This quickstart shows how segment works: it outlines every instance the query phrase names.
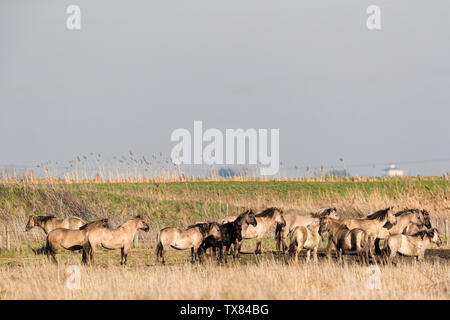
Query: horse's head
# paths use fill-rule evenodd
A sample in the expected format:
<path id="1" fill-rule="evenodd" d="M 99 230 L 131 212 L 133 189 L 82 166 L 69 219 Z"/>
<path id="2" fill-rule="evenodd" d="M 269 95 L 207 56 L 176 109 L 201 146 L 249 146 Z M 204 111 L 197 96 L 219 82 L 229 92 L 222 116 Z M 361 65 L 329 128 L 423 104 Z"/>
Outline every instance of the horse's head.
<path id="1" fill-rule="evenodd" d="M 214 223 L 210 223 L 210 227 L 208 232 L 208 236 L 212 236 L 213 237 L 217 240 L 221 240 L 221 235 L 220 228 L 218 223 L 212 222 Z"/>
<path id="2" fill-rule="evenodd" d="M 36 226 L 36 216 L 30 216 L 28 220 L 28 223 L 27 223 L 25 231 L 29 231 L 30 230 L 34 227 Z"/>
<path id="3" fill-rule="evenodd" d="M 332 209 L 331 207 L 328 215 L 328 217 L 338 220 L 336 219 L 339 219 L 339 217 L 337 213 L 337 210 L 334 206 Z"/>
<path id="4" fill-rule="evenodd" d="M 393 208 L 394 207 L 388 207 L 386 210 L 387 223 L 388 221 L 391 225 L 395 225 L 397 222 L 397 218 L 394 213 Z"/>
<path id="5" fill-rule="evenodd" d="M 442 243 L 440 237 L 439 231 L 435 228 L 433 228 L 428 232 L 430 240 L 430 241 L 434 242 L 437 246 L 441 246 Z"/>
<path id="6" fill-rule="evenodd" d="M 103 218 L 105 219 L 101 219 L 101 227 L 106 228 L 110 228 L 109 222 L 108 218 Z"/>
<path id="7" fill-rule="evenodd" d="M 143 217 L 139 215 L 134 218 L 138 221 L 137 225 L 137 229 L 144 230 L 142 231 L 148 232 L 149 230 L 149 225 L 144 221 Z"/>
<path id="8" fill-rule="evenodd" d="M 431 223 L 430 218 L 429 212 L 425 210 L 421 210 L 421 215 L 420 213 L 421 218 L 421 222 L 426 228 L 431 229 L 432 227 Z"/>
<path id="9" fill-rule="evenodd" d="M 254 211 L 251 209 L 250 209 L 246 211 L 245 220 L 245 222 L 249 225 L 251 225 L 255 227 L 257 226 L 257 222 L 256 220 Z"/>
<path id="10" fill-rule="evenodd" d="M 323 236 L 323 234 L 329 231 L 329 224 L 330 218 L 326 216 L 321 218 L 319 224 L 319 228 L 318 232 L 320 236 Z"/>
<path id="11" fill-rule="evenodd" d="M 281 209 L 277 208 L 275 208 L 275 213 L 274 211 L 275 218 L 275 222 L 281 226 L 284 227 L 286 224 L 286 222 L 283 216 L 283 211 Z"/>

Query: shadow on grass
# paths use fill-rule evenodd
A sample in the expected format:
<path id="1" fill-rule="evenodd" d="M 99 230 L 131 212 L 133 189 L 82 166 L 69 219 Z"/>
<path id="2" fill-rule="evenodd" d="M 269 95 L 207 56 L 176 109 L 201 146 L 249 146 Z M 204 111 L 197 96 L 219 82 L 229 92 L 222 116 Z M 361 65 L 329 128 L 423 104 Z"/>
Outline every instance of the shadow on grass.
<path id="1" fill-rule="evenodd" d="M 45 245 L 39 248 L 31 248 L 31 250 L 34 254 L 39 255 L 43 255 L 47 254 L 47 250 Z"/>

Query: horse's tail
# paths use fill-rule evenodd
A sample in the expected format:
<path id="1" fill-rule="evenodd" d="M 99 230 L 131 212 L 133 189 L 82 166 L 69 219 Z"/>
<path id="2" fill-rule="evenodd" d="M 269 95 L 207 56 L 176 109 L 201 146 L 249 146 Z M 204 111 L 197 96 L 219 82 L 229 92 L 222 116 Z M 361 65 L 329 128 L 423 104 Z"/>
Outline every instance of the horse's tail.
<path id="1" fill-rule="evenodd" d="M 51 250 L 50 243 L 48 237 L 47 235 L 46 240 L 46 245 L 44 250 L 46 251 L 44 253 L 48 255 L 50 254 Z"/>
<path id="2" fill-rule="evenodd" d="M 384 246 L 382 250 L 381 251 L 381 259 L 383 260 L 388 257 L 391 253 L 391 250 L 388 244 L 388 239 L 386 239 L 384 243 Z"/>
<path id="3" fill-rule="evenodd" d="M 298 245 L 296 237 L 293 238 L 292 237 L 289 245 L 288 254 L 291 257 L 293 257 L 295 253 L 296 249 L 296 248 Z"/>
<path id="4" fill-rule="evenodd" d="M 92 250 L 92 248 L 89 239 L 89 231 L 87 231 L 85 236 L 82 251 L 82 263 L 84 263 L 86 264 L 88 260 L 88 258 Z"/>
<path id="5" fill-rule="evenodd" d="M 282 228 L 280 224 L 277 224 L 276 227 L 275 232 L 276 250 L 277 251 L 279 252 L 281 249 L 281 242 Z"/>
<path id="6" fill-rule="evenodd" d="M 157 260 L 158 260 L 162 252 L 163 248 L 163 246 L 160 240 L 160 233 L 162 232 L 158 232 L 156 240 L 157 244 L 156 249 L 156 256 Z"/>

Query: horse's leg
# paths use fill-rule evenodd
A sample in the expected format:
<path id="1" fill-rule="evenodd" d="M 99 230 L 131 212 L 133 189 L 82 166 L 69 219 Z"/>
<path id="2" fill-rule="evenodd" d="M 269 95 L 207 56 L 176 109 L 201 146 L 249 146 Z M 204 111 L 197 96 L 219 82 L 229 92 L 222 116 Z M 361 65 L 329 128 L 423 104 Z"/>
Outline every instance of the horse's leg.
<path id="1" fill-rule="evenodd" d="M 124 248 L 121 248 L 121 252 L 120 265 L 123 265 L 124 263 Z"/>
<path id="2" fill-rule="evenodd" d="M 328 238 L 328 241 L 326 251 L 326 256 L 329 260 L 331 258 L 331 254 L 332 240 L 330 235 Z"/>
<path id="3" fill-rule="evenodd" d="M 318 246 L 319 246 L 318 244 L 315 248 L 314 246 L 313 253 L 314 262 L 317 263 L 318 261 L 317 252 L 318 254 Z"/>
<path id="4" fill-rule="evenodd" d="M 311 250 L 309 249 L 307 249 L 306 258 L 306 259 L 307 264 L 310 260 Z"/>
<path id="5" fill-rule="evenodd" d="M 201 246 L 199 246 L 195 251 L 197 252 L 196 256 L 197 256 L 199 263 L 203 263 L 203 253 L 204 253 L 201 248 Z"/>
<path id="6" fill-rule="evenodd" d="M 370 257 L 374 259 L 375 255 L 374 256 L 375 241 L 374 237 L 370 236 L 369 237 L 369 251 Z"/>
<path id="7" fill-rule="evenodd" d="M 255 254 L 261 254 L 261 250 L 262 238 L 257 238 L 256 248 L 255 250 Z"/>
<path id="8" fill-rule="evenodd" d="M 281 236 L 282 246 L 282 252 L 285 253 L 288 248 L 287 239 L 288 232 L 287 227 L 284 227 L 282 230 Z"/>
<path id="9" fill-rule="evenodd" d="M 227 263 L 227 258 L 229 253 L 230 245 L 227 245 L 225 251 L 225 263 Z"/>
<path id="10" fill-rule="evenodd" d="M 50 252 L 52 258 L 52 262 L 56 264 L 58 263 L 56 259 L 56 250 L 57 252 L 56 248 L 52 248 Z"/>
<path id="11" fill-rule="evenodd" d="M 237 238 L 234 244 L 234 249 L 236 252 L 237 257 L 239 258 L 241 250 L 241 246 L 242 246 L 243 239 L 240 241 L 238 241 Z"/>
<path id="12" fill-rule="evenodd" d="M 165 252 L 165 248 L 162 244 L 162 248 L 160 252 L 161 263 L 164 264 L 165 264 L 164 254 Z"/>
<path id="13" fill-rule="evenodd" d="M 220 264 L 223 260 L 223 246 L 221 243 L 219 246 L 219 257 L 218 259 Z"/>
<path id="14" fill-rule="evenodd" d="M 121 251 L 123 258 L 123 265 L 127 266 L 127 258 L 128 252 L 130 248 L 131 247 L 126 246 L 125 247 L 121 249 Z"/>
<path id="15" fill-rule="evenodd" d="M 381 254 L 380 243 L 380 239 L 378 238 L 376 238 L 374 243 L 375 249 L 375 253 L 376 255 L 380 255 Z"/>

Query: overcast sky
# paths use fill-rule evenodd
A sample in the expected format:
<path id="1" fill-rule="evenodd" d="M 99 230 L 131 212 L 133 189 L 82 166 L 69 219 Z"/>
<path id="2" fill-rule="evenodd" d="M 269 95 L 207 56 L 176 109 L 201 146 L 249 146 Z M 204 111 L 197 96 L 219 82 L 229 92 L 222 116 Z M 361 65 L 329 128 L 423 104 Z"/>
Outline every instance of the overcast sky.
<path id="1" fill-rule="evenodd" d="M 169 140 L 173 130 L 179 128 L 193 129 L 193 120 L 202 120 L 204 128 L 280 128 L 280 160 L 288 165 L 306 166 L 337 165 L 341 156 L 348 165 L 363 164 L 349 169 L 354 174 L 382 174 L 383 165 L 373 168 L 369 165 L 397 162 L 412 174 L 438 175 L 450 170 L 450 4 L 448 0 L 419 1 L 351 0 L 304 1 L 292 0 L 230 0 L 50 1 L 0 0 L 0 164 L 32 165 L 49 160 L 62 162 L 90 152 L 100 153 L 105 157 L 120 156 L 132 150 L 135 154 L 148 156 L 160 151 L 168 155 L 174 143 Z M 372 32 L 366 28 L 366 9 L 371 3 L 381 6 L 382 30 Z M 66 27 L 66 7 L 74 3 L 81 7 L 81 30 L 69 31 Z M 406 164 L 400 161 L 448 160 Z"/>

